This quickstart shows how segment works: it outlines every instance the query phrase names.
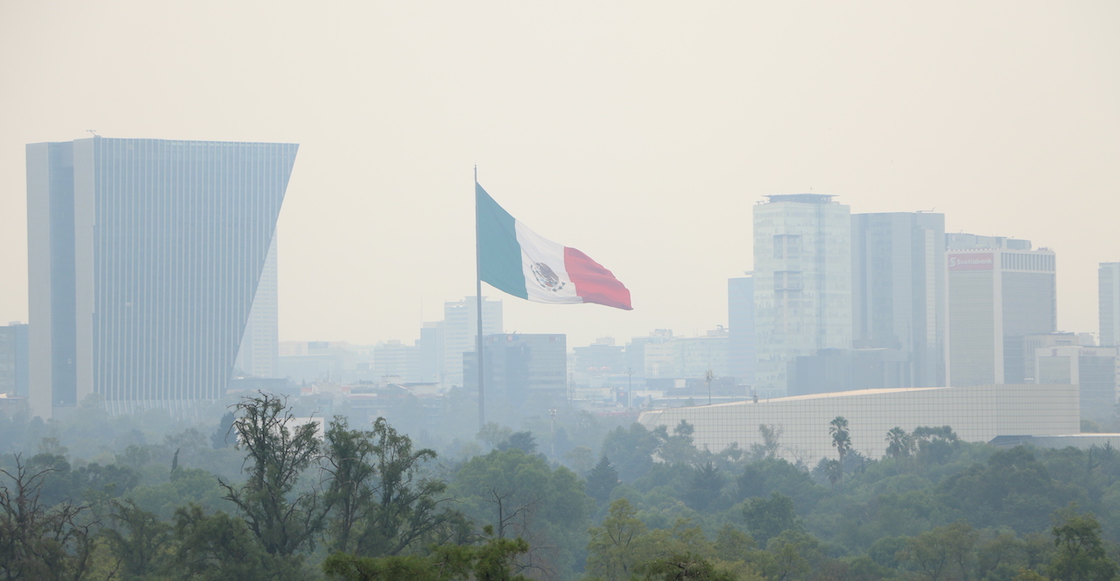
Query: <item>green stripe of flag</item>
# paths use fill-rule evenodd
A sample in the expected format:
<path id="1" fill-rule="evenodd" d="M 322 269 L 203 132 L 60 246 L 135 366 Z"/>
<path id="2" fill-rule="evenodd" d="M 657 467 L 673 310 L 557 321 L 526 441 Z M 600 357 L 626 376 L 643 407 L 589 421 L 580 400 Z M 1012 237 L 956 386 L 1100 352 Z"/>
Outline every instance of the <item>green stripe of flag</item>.
<path id="1" fill-rule="evenodd" d="M 479 275 L 481 280 L 504 292 L 524 299 L 528 298 L 523 270 L 521 249 L 516 236 L 515 219 L 495 202 L 481 186 L 476 183 L 476 227 L 479 258 Z"/>

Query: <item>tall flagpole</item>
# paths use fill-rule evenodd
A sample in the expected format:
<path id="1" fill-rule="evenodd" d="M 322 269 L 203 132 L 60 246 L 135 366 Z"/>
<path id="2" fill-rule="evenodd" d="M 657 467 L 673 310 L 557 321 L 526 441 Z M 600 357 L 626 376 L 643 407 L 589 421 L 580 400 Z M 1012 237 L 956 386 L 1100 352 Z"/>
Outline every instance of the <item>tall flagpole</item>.
<path id="1" fill-rule="evenodd" d="M 485 403 L 483 341 L 483 318 L 482 314 L 483 304 L 481 292 L 481 242 L 477 216 L 478 209 L 477 194 L 478 183 L 477 178 L 477 165 L 474 165 L 474 179 L 476 190 L 476 303 L 477 325 L 476 350 L 476 364 L 478 372 L 478 399 L 479 431 L 481 432 L 485 425 Z"/>

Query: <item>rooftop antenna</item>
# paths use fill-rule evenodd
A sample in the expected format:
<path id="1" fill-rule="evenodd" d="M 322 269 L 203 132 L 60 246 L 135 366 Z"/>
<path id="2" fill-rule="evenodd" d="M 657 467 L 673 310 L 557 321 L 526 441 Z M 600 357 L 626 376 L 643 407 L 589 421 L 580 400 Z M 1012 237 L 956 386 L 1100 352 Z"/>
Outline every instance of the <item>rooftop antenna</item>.
<path id="1" fill-rule="evenodd" d="M 87 129 L 86 131 L 95 137 L 100 137 L 95 129 Z"/>

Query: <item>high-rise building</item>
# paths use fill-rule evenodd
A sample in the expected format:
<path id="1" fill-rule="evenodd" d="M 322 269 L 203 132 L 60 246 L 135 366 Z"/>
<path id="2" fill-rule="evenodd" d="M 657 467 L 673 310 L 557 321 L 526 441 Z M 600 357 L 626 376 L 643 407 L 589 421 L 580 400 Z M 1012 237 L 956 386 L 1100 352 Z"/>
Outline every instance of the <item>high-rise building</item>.
<path id="1" fill-rule="evenodd" d="M 29 144 L 26 149 L 27 163 L 31 403 L 34 414 L 48 416 L 74 406 L 88 394 L 97 393 L 112 412 L 125 412 L 145 408 L 188 409 L 201 401 L 215 401 L 225 393 L 274 236 L 275 226 L 299 145 L 292 144 L 203 142 L 92 137 L 71 142 Z"/>
<path id="2" fill-rule="evenodd" d="M 945 385 L 945 252 L 944 215 L 936 213 L 876 213 L 852 215 L 852 277 L 853 349 L 894 349 L 908 365 L 901 384 L 893 387 L 936 387 Z"/>
<path id="3" fill-rule="evenodd" d="M 756 350 L 755 341 L 754 299 L 753 276 L 746 276 L 728 279 L 728 371 L 738 385 L 753 385 L 755 381 Z"/>
<path id="4" fill-rule="evenodd" d="M 1056 307 L 1055 254 L 1047 249 L 1031 250 L 1030 241 L 1003 238 L 953 234 L 947 236 L 949 367 L 949 385 L 956 386 L 1021 383 L 1029 358 L 1025 353 L 1028 335 L 1052 333 L 1056 330 Z"/>
<path id="5" fill-rule="evenodd" d="M 278 377 L 278 359 L 279 353 L 278 342 L 278 270 L 276 240 L 274 236 L 263 268 L 235 363 L 235 368 L 249 376 L 272 378 Z"/>
<path id="6" fill-rule="evenodd" d="M 446 302 L 444 308 L 443 335 L 444 364 L 443 373 L 443 387 L 448 388 L 454 386 L 464 386 L 463 367 L 463 353 L 474 351 L 478 333 L 477 324 L 477 297 L 467 297 L 460 301 Z M 489 300 L 484 297 L 482 304 L 482 316 L 483 336 L 502 333 L 503 328 L 502 311 L 502 304 L 500 300 Z"/>
<path id="7" fill-rule="evenodd" d="M 29 364 L 28 339 L 29 325 L 14 322 L 6 326 L 0 326 L 0 394 L 27 397 L 29 384 L 28 368 Z"/>
<path id="8" fill-rule="evenodd" d="M 833 201 L 831 195 L 813 194 L 768 195 L 768 201 L 754 206 L 754 291 L 757 365 L 755 383 L 756 391 L 767 398 L 786 395 L 790 367 L 798 356 L 813 355 L 820 349 L 846 349 L 850 347 L 852 334 L 851 237 L 851 220 L 848 206 Z"/>
<path id="9" fill-rule="evenodd" d="M 1100 263 L 1098 274 L 1099 282 L 1099 340 L 1101 346 L 1120 346 L 1120 262 Z"/>

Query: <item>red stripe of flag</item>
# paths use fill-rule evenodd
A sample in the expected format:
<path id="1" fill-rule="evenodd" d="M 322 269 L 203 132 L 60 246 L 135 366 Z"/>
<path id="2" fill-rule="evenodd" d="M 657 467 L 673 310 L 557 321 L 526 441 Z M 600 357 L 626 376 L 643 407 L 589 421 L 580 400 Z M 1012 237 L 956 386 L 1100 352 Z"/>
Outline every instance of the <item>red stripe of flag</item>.
<path id="1" fill-rule="evenodd" d="M 586 303 L 594 303 L 627 310 L 632 310 L 629 290 L 608 270 L 577 249 L 564 247 L 565 268 L 570 279 L 575 286 L 577 295 Z"/>

